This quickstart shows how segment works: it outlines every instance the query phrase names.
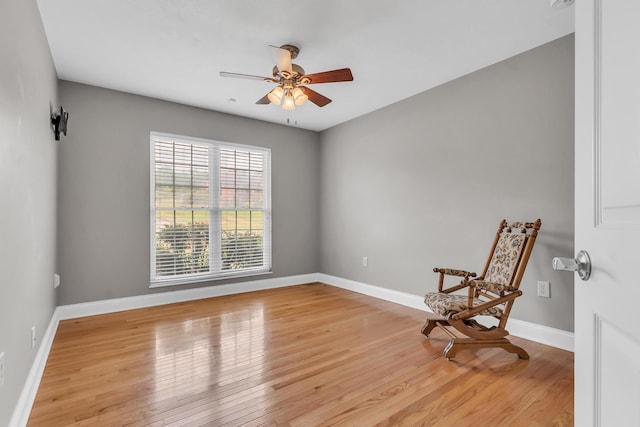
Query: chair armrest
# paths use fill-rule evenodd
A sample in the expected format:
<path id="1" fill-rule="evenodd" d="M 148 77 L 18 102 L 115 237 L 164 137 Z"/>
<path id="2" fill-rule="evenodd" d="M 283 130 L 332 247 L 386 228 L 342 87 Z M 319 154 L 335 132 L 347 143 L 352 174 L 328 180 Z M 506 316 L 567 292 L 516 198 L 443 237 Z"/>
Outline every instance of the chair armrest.
<path id="1" fill-rule="evenodd" d="M 439 273 L 438 292 L 450 293 L 466 287 L 469 285 L 469 277 L 476 277 L 476 273 L 462 270 L 443 268 L 434 268 L 433 271 Z M 462 281 L 457 285 L 444 289 L 444 279 L 445 275 L 453 276 L 462 277 Z"/>
<path id="2" fill-rule="evenodd" d="M 482 290 L 492 292 L 501 296 L 505 296 L 505 293 L 510 293 L 516 291 L 516 289 L 510 286 L 497 283 L 480 280 L 472 280 L 469 286 L 472 288 L 478 288 Z"/>
<path id="3" fill-rule="evenodd" d="M 470 272 L 462 270 L 453 269 L 445 268 L 434 268 L 433 271 L 444 275 L 456 276 L 468 278 L 469 277 L 475 277 L 478 275 L 474 272 Z"/>

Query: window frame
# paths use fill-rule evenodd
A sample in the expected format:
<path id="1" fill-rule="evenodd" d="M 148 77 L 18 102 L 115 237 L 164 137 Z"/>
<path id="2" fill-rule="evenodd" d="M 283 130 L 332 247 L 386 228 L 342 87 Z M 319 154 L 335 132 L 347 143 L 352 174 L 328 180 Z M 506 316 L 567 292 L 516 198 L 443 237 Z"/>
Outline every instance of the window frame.
<path id="1" fill-rule="evenodd" d="M 271 215 L 271 150 L 264 147 L 191 137 L 151 131 L 150 136 L 150 188 L 150 283 L 149 288 L 162 287 L 261 275 L 272 274 L 272 238 Z M 155 170 L 156 161 L 155 156 L 155 143 L 162 140 L 208 147 L 209 197 L 209 207 L 196 209 L 209 212 L 209 271 L 205 273 L 197 273 L 167 276 L 158 276 L 156 270 L 156 214 L 155 197 L 156 193 Z M 236 207 L 236 211 L 262 210 L 263 214 L 263 266 L 224 271 L 221 267 L 221 244 L 222 212 L 230 210 L 222 207 L 220 201 L 220 190 L 221 186 L 220 171 L 221 167 L 220 154 L 220 149 L 258 153 L 264 156 L 263 165 L 263 195 L 264 205 L 262 209 L 240 209 Z M 184 210 L 197 210 L 193 208 Z"/>

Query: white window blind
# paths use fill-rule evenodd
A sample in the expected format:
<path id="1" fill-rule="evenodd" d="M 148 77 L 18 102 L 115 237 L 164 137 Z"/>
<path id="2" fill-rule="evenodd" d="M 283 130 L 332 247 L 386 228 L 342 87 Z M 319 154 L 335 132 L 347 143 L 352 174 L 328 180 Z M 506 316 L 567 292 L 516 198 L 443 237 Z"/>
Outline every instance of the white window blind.
<path id="1" fill-rule="evenodd" d="M 270 153 L 268 149 L 152 133 L 151 135 L 151 286 L 160 286 L 271 272 Z"/>

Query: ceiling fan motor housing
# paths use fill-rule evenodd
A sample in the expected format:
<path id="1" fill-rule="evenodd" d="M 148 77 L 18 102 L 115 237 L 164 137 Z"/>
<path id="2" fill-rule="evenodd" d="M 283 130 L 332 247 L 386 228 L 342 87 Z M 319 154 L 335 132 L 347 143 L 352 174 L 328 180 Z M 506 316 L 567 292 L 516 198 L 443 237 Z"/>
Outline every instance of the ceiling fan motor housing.
<path id="1" fill-rule="evenodd" d="M 279 47 L 282 49 L 284 49 L 289 51 L 291 55 L 291 59 L 295 59 L 298 55 L 299 53 L 299 49 L 297 46 L 288 44 L 285 44 Z"/>
<path id="2" fill-rule="evenodd" d="M 305 75 L 305 71 L 301 66 L 292 63 L 292 77 L 294 78 Z M 274 77 L 278 77 L 280 76 L 280 72 L 277 66 L 278 65 L 274 66 L 272 72 Z M 288 77 L 284 76 L 282 77 L 286 78 Z"/>

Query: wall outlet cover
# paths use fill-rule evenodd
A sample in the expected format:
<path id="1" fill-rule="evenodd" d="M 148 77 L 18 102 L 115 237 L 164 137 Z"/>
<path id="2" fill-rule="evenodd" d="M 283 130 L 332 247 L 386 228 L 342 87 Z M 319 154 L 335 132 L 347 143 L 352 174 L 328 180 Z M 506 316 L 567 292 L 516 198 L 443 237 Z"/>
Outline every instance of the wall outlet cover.
<path id="1" fill-rule="evenodd" d="M 550 298 L 550 283 L 546 281 L 538 281 L 537 284 L 537 292 L 538 296 L 548 298 Z"/>

